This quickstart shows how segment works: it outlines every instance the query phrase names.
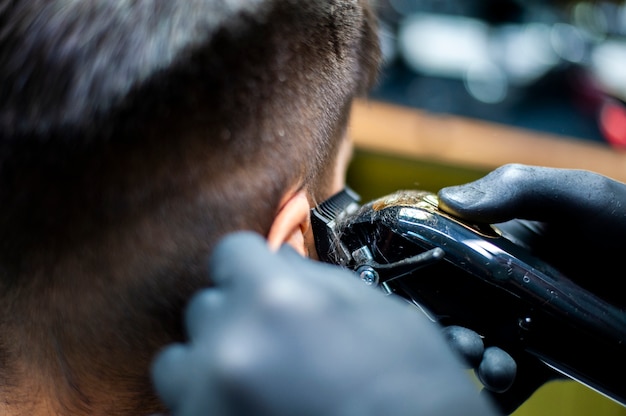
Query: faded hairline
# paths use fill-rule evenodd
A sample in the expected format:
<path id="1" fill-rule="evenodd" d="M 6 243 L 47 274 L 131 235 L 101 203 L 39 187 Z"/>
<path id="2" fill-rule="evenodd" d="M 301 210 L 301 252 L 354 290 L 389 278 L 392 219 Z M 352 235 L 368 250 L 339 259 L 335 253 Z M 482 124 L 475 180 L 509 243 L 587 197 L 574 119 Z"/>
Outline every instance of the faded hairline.
<path id="1" fill-rule="evenodd" d="M 90 366 L 114 362 L 120 367 L 107 370 L 125 384 L 134 377 L 147 389 L 150 352 L 182 335 L 180 311 L 189 294 L 207 283 L 203 263 L 218 237 L 237 228 L 267 232 L 285 188 L 302 178 L 314 193 L 323 187 L 344 130 L 353 97 L 365 93 L 377 76 L 379 55 L 373 15 L 361 0 L 180 1 L 0 1 L 0 22 L 5 30 L 0 36 L 0 83 L 0 176 L 0 265 L 3 269 L 1 302 L 0 329 L 0 363 L 17 355 L 42 353 L 34 342 L 31 351 L 15 351 L 4 342 L 11 337 L 47 343 L 46 334 L 57 332 L 60 351 L 83 350 L 75 346 L 91 342 Z M 122 305 L 134 305 L 132 325 L 124 324 L 123 347 L 143 357 L 121 356 L 85 336 L 93 320 L 103 327 L 123 326 Z M 20 316 L 46 317 L 37 323 L 52 330 L 20 326 Z M 72 373 L 72 360 L 82 359 L 68 352 L 66 372 Z M 55 286 L 55 297 L 45 297 L 50 286 Z M 62 319 L 72 311 L 72 326 Z M 10 377 L 10 370 L 0 368 L 2 375 Z M 77 291 L 85 302 L 76 302 Z"/>

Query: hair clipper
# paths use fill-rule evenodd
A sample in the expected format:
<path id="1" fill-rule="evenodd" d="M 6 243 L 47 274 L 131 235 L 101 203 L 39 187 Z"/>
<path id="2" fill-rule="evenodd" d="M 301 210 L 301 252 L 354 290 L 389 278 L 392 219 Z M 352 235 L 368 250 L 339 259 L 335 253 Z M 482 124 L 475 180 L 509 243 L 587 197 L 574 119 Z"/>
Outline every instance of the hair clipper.
<path id="1" fill-rule="evenodd" d="M 465 223 L 438 209 L 437 195 L 424 191 L 399 191 L 362 205 L 357 194 L 347 188 L 313 209 L 311 216 L 317 251 L 321 260 L 350 269 L 366 284 L 380 288 L 387 294 L 400 296 L 416 306 L 433 320 L 444 326 L 457 325 L 474 330 L 483 337 L 486 345 L 495 345 L 508 352 L 516 361 L 518 368 L 516 379 L 509 391 L 492 395 L 505 414 L 512 412 L 548 380 L 564 377 L 578 381 L 626 406 L 626 384 L 621 377 L 626 371 L 626 315 L 624 311 L 578 285 L 545 262 L 533 256 L 519 237 L 496 225 L 487 224 L 479 225 Z"/>

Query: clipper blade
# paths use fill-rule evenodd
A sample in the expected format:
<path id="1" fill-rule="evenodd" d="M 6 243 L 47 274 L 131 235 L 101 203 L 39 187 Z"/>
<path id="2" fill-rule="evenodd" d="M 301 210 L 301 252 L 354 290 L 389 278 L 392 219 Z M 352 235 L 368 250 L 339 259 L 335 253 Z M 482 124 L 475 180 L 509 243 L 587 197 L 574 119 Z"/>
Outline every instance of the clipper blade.
<path id="1" fill-rule="evenodd" d="M 345 252 L 337 245 L 339 241 L 336 228 L 337 220 L 342 218 L 356 211 L 359 207 L 360 196 L 349 187 L 345 187 L 342 191 L 332 196 L 311 210 L 311 222 L 317 253 L 320 260 L 340 264 L 346 264 L 349 259 L 349 254 Z"/>

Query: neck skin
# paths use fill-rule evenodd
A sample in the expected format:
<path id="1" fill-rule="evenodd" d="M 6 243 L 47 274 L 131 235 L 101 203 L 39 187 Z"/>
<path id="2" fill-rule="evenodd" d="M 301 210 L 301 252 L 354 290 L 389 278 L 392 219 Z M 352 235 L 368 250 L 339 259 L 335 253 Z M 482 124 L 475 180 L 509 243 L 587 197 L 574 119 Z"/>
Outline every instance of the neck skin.
<path id="1" fill-rule="evenodd" d="M 11 386 L 2 386 L 0 393 L 0 415 L 7 416 L 145 416 L 161 412 L 165 410 L 155 397 L 150 392 L 138 393 L 132 384 L 122 382 L 116 385 L 104 379 L 94 382 L 70 385 L 70 380 L 59 377 L 47 377 L 38 370 L 34 369 L 22 376 L 14 378 Z"/>

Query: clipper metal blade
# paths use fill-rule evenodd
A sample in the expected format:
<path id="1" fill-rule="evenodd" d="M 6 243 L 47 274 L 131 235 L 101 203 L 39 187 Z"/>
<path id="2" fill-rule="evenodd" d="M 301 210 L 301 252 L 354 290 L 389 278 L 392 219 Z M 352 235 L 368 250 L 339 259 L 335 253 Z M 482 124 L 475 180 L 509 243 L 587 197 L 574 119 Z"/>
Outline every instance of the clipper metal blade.
<path id="1" fill-rule="evenodd" d="M 350 259 L 350 253 L 341 247 L 336 228 L 337 221 L 356 211 L 359 207 L 360 196 L 349 187 L 345 187 L 342 191 L 334 195 L 311 210 L 311 223 L 317 252 L 320 260 L 341 265 L 346 265 Z M 337 258 L 329 258 L 333 253 Z"/>

